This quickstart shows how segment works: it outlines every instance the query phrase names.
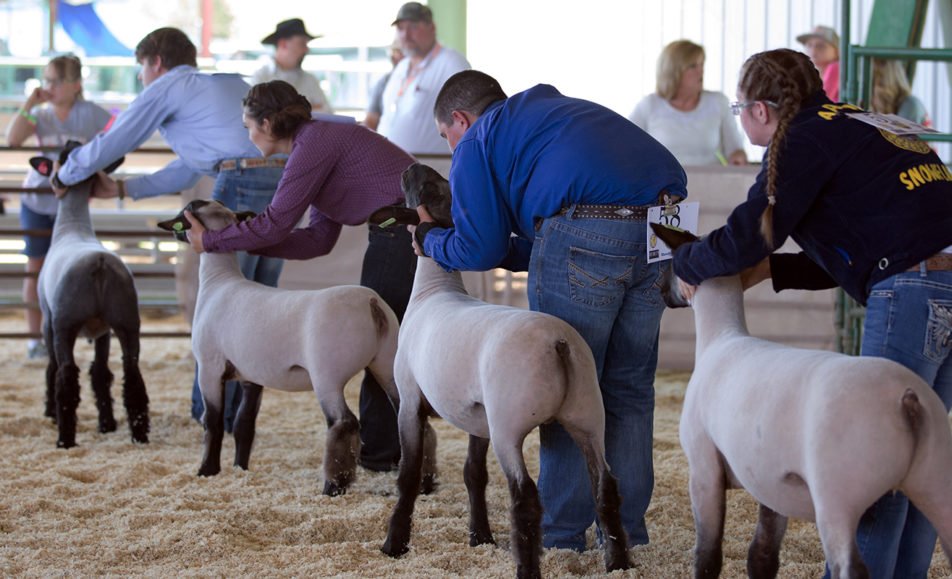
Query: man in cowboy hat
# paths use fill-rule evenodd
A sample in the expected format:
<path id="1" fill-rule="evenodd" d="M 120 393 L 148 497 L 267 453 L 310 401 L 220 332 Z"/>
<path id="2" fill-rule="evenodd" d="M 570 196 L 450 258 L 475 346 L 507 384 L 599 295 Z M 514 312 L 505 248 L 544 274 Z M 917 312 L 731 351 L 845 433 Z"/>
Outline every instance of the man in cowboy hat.
<path id="1" fill-rule="evenodd" d="M 254 85 L 273 80 L 283 80 L 290 84 L 310 101 L 314 110 L 327 113 L 333 113 L 331 105 L 321 88 L 318 79 L 313 75 L 303 70 L 301 65 L 308 52 L 307 43 L 317 37 L 308 33 L 301 19 L 296 18 L 279 22 L 274 32 L 262 39 L 262 44 L 275 45 L 274 60 L 255 72 L 250 83 Z"/>

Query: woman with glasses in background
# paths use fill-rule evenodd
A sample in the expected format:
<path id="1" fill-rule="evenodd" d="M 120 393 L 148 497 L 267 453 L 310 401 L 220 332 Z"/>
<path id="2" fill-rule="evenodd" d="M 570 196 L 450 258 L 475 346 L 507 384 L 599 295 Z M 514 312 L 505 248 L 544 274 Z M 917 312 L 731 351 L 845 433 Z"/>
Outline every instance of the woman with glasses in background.
<path id="1" fill-rule="evenodd" d="M 20 147 L 31 137 L 35 137 L 38 145 L 46 150 L 47 156 L 56 157 L 60 149 L 69 140 L 85 143 L 109 125 L 112 115 L 100 106 L 84 100 L 80 59 L 73 55 L 63 55 L 52 58 L 43 70 L 43 84 L 32 91 L 21 108 L 14 115 L 7 129 L 7 144 L 13 147 Z M 51 243 L 51 236 L 24 236 L 27 274 L 23 284 L 23 299 L 28 305 L 26 316 L 29 333 L 40 333 L 41 313 L 36 307 L 37 299 L 36 280 Z M 26 193 L 21 195 L 20 222 L 24 230 L 52 230 L 57 210 L 57 199 L 51 194 Z M 31 168 L 22 186 L 29 188 L 49 187 L 48 179 Z M 47 351 L 42 341 L 31 338 L 28 342 L 28 358 L 46 357 Z"/>
<path id="2" fill-rule="evenodd" d="M 669 150 L 683 166 L 726 165 L 742 165 L 748 163 L 742 137 L 728 107 L 728 98 L 722 93 L 703 90 L 703 78 L 705 55 L 703 47 L 687 40 L 678 40 L 667 45 L 659 57 L 657 67 L 656 92 L 648 95 L 639 102 L 629 117 L 632 122 L 647 132 Z"/>

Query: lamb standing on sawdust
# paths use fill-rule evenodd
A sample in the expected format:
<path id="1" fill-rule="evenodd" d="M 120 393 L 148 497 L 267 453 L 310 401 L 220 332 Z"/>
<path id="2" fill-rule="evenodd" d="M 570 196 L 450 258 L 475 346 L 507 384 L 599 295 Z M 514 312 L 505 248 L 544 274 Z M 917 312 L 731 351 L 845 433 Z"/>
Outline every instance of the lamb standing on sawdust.
<path id="1" fill-rule="evenodd" d="M 948 557 L 952 557 L 952 435 L 944 405 L 931 387 L 912 371 L 889 359 L 849 356 L 833 352 L 793 348 L 749 336 L 745 320 L 740 276 L 713 278 L 701 283 L 690 305 L 681 295 L 673 271 L 669 269 L 664 301 L 671 307 L 694 306 L 697 342 L 695 367 L 686 390 L 680 426 L 680 440 L 689 461 L 690 493 L 696 526 L 695 577 L 717 577 L 721 571 L 726 488 L 744 488 L 760 502 L 759 524 L 748 554 L 748 573 L 755 577 L 775 577 L 779 566 L 779 550 L 789 516 L 816 522 L 833 578 L 869 577 L 854 540 L 859 520 L 868 507 L 890 490 L 902 490 L 936 528 Z M 672 248 L 696 239 L 693 235 L 651 224 L 654 232 Z"/>
<path id="2" fill-rule="evenodd" d="M 124 377 L 123 398 L 133 442 L 147 443 L 149 430 L 148 395 L 139 367 L 140 336 L 140 320 L 136 290 L 132 274 L 118 255 L 104 248 L 97 238 L 91 224 L 89 202 L 94 176 L 70 187 L 59 199 L 51 246 L 37 282 L 39 304 L 43 317 L 43 335 L 50 352 L 46 375 L 46 415 L 54 418 L 58 426 L 57 447 L 68 448 L 76 445 L 76 412 L 80 398 L 79 371 L 73 355 L 74 343 L 79 335 L 95 342 L 95 356 L 90 371 L 99 417 L 99 433 L 113 432 L 117 428 L 110 391 L 113 377 L 108 367 L 111 328 L 121 344 Z M 48 175 L 52 172 L 52 163 L 46 158 L 34 158 L 31 162 L 37 170 Z M 65 162 L 69 152 L 81 144 L 70 140 L 60 154 L 60 162 Z M 105 170 L 112 171 L 121 163 L 121 158 Z"/>
<path id="3" fill-rule="evenodd" d="M 344 494 L 356 475 L 356 459 L 359 448 L 358 420 L 345 402 L 344 387 L 351 378 L 366 369 L 373 374 L 396 406 L 399 400 L 392 372 L 399 328 L 395 313 L 374 290 L 360 286 L 340 286 L 321 290 L 291 291 L 269 287 L 243 278 L 235 253 L 202 253 L 200 258 L 199 287 L 193 322 L 192 347 L 199 366 L 199 383 L 205 407 L 204 455 L 198 476 L 214 476 L 220 472 L 220 458 L 224 429 L 224 381 L 242 379 L 243 397 L 235 418 L 234 433 L 236 443 L 235 466 L 248 469 L 263 386 L 284 391 L 314 390 L 328 424 L 324 468 L 325 482 L 323 493 L 332 496 Z M 255 215 L 249 211 L 236 214 L 216 201 L 193 200 L 176 217 L 158 224 L 184 241 L 184 231 L 191 227 L 183 213 L 189 210 L 208 230 L 217 230 Z"/>
<path id="4" fill-rule="evenodd" d="M 433 449 L 427 416 L 438 415 L 471 435 L 463 477 L 470 497 L 470 545 L 493 543 L 486 510 L 485 489 L 487 483 L 486 458 L 490 441 L 509 483 L 511 499 L 511 543 L 519 577 L 538 577 L 541 548 L 541 507 L 536 486 L 526 468 L 521 446 L 529 432 L 544 422 L 557 419 L 574 438 L 587 460 L 599 520 L 606 539 L 605 556 L 608 571 L 630 568 L 626 534 L 621 524 L 618 485 L 605 460 L 603 404 L 590 347 L 570 325 L 552 315 L 515 308 L 488 304 L 467 295 L 459 272 L 446 272 L 434 260 L 420 256 L 408 309 L 403 320 L 395 369 L 401 400 L 398 419 L 402 457 L 398 479 L 399 499 L 393 511 L 383 552 L 396 557 L 408 552 L 412 512 L 422 483 L 433 476 Z M 403 172 L 402 183 L 409 208 L 423 203 L 442 227 L 452 227 L 449 184 L 434 169 L 416 163 Z M 417 223 L 415 209 L 406 209 L 395 216 L 398 223 Z"/>

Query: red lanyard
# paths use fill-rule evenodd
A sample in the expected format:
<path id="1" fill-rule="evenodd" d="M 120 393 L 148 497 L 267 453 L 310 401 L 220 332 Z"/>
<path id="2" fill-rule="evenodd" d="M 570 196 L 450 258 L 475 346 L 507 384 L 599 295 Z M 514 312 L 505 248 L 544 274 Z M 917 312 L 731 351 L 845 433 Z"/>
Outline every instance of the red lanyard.
<path id="1" fill-rule="evenodd" d="M 409 86 L 418 77 L 420 72 L 426 67 L 431 59 L 436 57 L 436 55 L 441 51 L 441 45 L 437 43 L 424 60 L 420 62 L 420 64 L 414 67 L 412 63 L 409 63 L 407 76 L 403 80 L 398 90 L 397 94 L 398 98 L 403 96 L 404 93 Z"/>

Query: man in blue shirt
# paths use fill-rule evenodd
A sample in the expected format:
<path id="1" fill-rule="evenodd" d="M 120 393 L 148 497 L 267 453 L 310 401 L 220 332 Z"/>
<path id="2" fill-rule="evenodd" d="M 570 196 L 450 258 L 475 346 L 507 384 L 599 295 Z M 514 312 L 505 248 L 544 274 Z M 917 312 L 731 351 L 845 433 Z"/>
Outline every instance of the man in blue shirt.
<path id="1" fill-rule="evenodd" d="M 178 192 L 193 186 L 203 174 L 216 178 L 213 197 L 235 211 L 264 211 L 273 196 L 282 173 L 284 159 L 263 159 L 242 123 L 242 101 L 250 87 L 238 74 L 203 74 L 197 70 L 196 47 L 182 31 L 174 28 L 160 28 L 146 35 L 136 47 L 136 58 L 141 66 L 140 77 L 145 88 L 129 106 L 117 116 L 111 128 L 72 153 L 51 182 L 56 188 L 82 182 L 110 163 L 140 146 L 158 130 L 178 157 L 164 168 L 150 175 L 115 182 L 101 174 L 93 191 L 99 197 L 129 196 L 137 199 Z M 239 262 L 245 278 L 276 287 L 283 263 L 282 259 L 261 257 L 239 252 Z M 226 427 L 228 431 L 242 393 L 230 382 L 226 408 Z M 193 387 L 192 416 L 199 420 L 204 410 L 197 383 Z"/>
<path id="2" fill-rule="evenodd" d="M 631 545 L 649 542 L 644 519 L 653 488 L 652 447 L 655 373 L 660 320 L 664 308 L 658 284 L 664 265 L 647 263 L 646 211 L 649 205 L 686 196 L 686 175 L 676 159 L 660 144 L 622 116 L 592 102 L 565 97 L 553 87 L 542 84 L 508 98 L 494 79 L 479 71 L 463 71 L 447 80 L 438 96 L 434 111 L 437 127 L 454 152 L 450 174 L 455 229 L 435 228 L 424 208 L 415 235 L 417 247 L 447 269 L 482 270 L 498 267 L 529 272 L 528 295 L 531 309 L 557 315 L 577 329 L 594 351 L 606 413 L 606 447 L 608 463 L 618 479 L 622 500 L 622 519 Z M 544 547 L 584 550 L 586 529 L 595 521 L 595 508 L 583 455 L 560 424 L 541 426 L 539 491 L 543 505 Z"/>

